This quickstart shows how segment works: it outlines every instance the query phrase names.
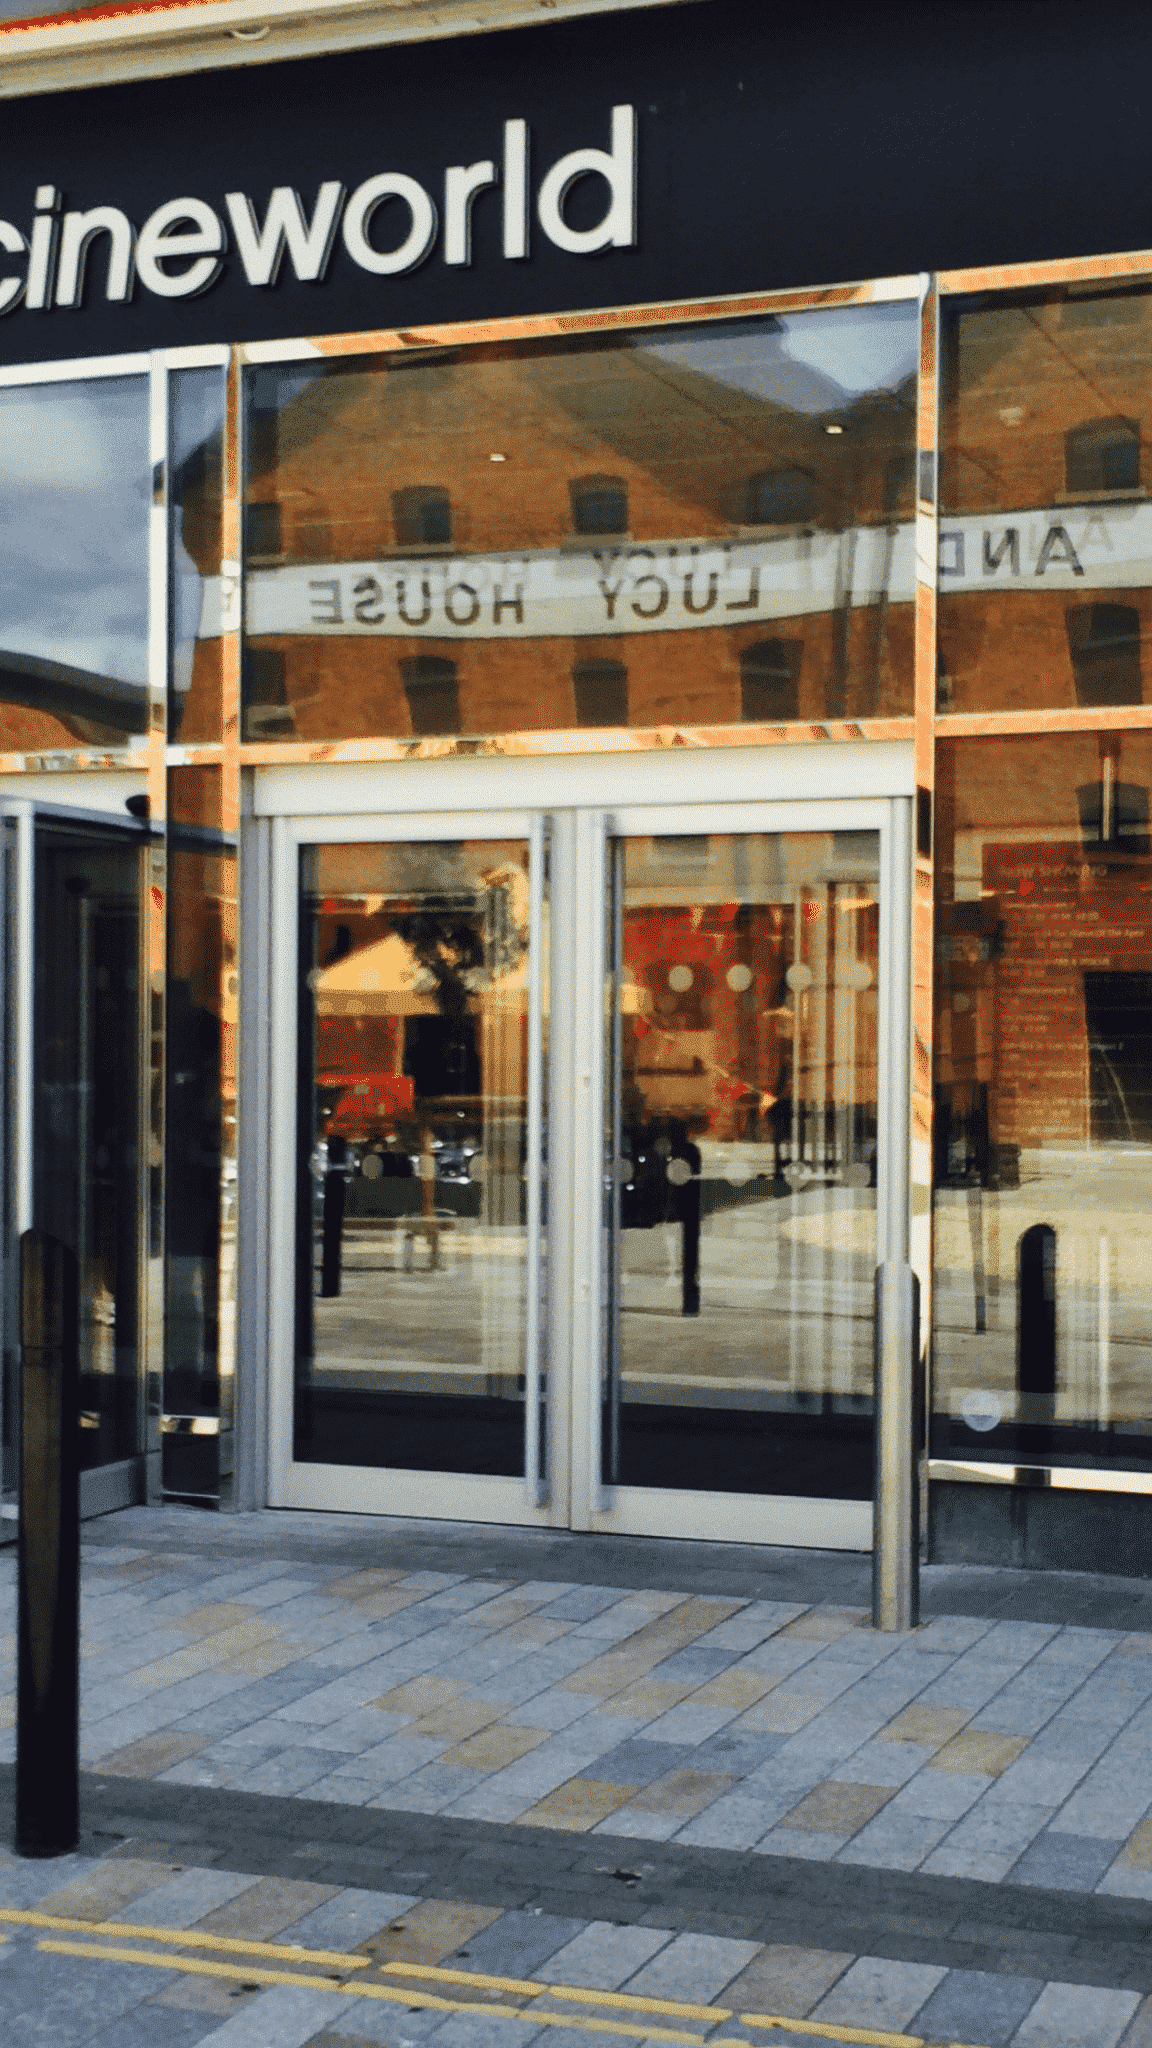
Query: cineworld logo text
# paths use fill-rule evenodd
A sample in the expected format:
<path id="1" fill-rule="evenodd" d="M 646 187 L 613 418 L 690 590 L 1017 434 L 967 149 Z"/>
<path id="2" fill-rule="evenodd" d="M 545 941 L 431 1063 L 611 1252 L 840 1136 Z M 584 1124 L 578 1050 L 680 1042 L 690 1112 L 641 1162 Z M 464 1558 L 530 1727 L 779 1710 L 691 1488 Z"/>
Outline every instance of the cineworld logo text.
<path id="1" fill-rule="evenodd" d="M 310 213 L 291 186 L 273 188 L 261 220 L 247 193 L 227 192 L 222 214 L 200 197 L 182 196 L 165 201 L 137 228 L 120 208 L 109 205 L 65 211 L 56 185 L 38 186 L 30 232 L 0 218 L 0 254 L 19 264 L 0 276 L 0 313 L 79 308 L 87 293 L 120 303 L 130 301 L 137 286 L 163 299 L 192 298 L 208 290 L 221 274 L 231 245 L 249 286 L 273 287 L 286 260 L 299 282 L 320 283 L 325 277 L 338 233 L 352 262 L 371 276 L 391 277 L 414 269 L 430 257 L 439 241 L 444 264 L 463 267 L 472 261 L 472 209 L 480 192 L 499 188 L 503 260 L 518 261 L 530 255 L 532 179 L 528 122 L 515 117 L 504 122 L 502 157 L 447 167 L 437 200 L 414 176 L 387 170 L 362 181 L 351 193 L 336 179 L 321 181 Z M 547 169 L 535 189 L 535 218 L 546 240 L 566 253 L 581 256 L 635 244 L 637 208 L 637 121 L 631 104 L 611 109 L 609 148 L 585 147 L 566 153 Z M 597 179 L 604 191 L 604 210 L 593 225 L 570 226 L 565 205 L 576 184 Z"/>

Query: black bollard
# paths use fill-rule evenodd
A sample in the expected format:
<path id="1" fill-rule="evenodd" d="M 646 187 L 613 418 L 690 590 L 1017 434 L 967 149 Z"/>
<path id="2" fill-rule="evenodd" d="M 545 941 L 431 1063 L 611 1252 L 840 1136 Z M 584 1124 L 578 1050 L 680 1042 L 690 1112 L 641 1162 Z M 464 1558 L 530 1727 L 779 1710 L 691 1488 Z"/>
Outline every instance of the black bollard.
<path id="1" fill-rule="evenodd" d="M 16 1851 L 22 1856 L 54 1856 L 75 1848 L 79 1834 L 79 1420 L 78 1270 L 75 1255 L 55 1238 L 30 1229 L 21 1237 L 21 1340 L 16 1807 Z"/>
<path id="2" fill-rule="evenodd" d="M 346 1141 L 338 1135 L 328 1139 L 327 1168 L 324 1179 L 322 1233 L 321 1296 L 327 1298 L 339 1296 L 341 1289 L 342 1236 L 347 1184 L 345 1170 L 347 1151 Z"/>

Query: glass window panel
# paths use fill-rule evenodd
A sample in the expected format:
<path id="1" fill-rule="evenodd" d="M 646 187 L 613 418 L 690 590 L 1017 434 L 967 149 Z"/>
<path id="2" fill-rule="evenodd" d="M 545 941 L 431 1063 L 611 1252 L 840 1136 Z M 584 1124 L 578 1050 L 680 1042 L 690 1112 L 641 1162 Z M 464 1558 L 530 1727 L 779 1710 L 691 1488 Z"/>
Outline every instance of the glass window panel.
<path id="1" fill-rule="evenodd" d="M 0 589 L 0 750 L 24 752 L 124 743 L 147 730 L 148 547 L 150 486 L 147 377 L 127 377 L 0 389 L 0 555 L 5 563 Z"/>
<path id="2" fill-rule="evenodd" d="M 173 371 L 169 381 L 172 545 L 172 656 L 169 737 L 182 742 L 217 741 L 222 737 L 220 603 L 222 543 L 223 443 L 226 402 L 226 372 L 222 366 Z"/>
<path id="3" fill-rule="evenodd" d="M 38 826 L 36 834 L 34 1129 L 34 1223 L 75 1251 L 78 1264 L 81 1396 L 80 1464 L 88 1469 L 132 1456 L 139 1450 L 141 1294 L 140 1149 L 141 1138 L 140 847 L 106 836 Z"/>
<path id="4" fill-rule="evenodd" d="M 164 1409 L 168 1415 L 217 1418 L 221 1434 L 231 1427 L 233 1405 L 236 1191 L 237 1023 L 237 867 L 233 839 L 227 830 L 227 788 L 220 768 L 182 766 L 169 770 L 167 1010 L 166 1015 L 166 1223 Z M 169 1492 L 204 1495 L 219 1489 L 218 1436 L 172 1432 L 164 1437 L 164 1483 Z"/>
<path id="5" fill-rule="evenodd" d="M 1068 287 L 1051 293 L 942 301 L 941 484 L 938 707 L 943 713 L 1144 703 L 1145 644 L 1152 629 L 1152 591 L 1147 566 L 1152 550 L 1149 458 L 1152 297 L 1145 289 L 1114 293 Z"/>
<path id="6" fill-rule="evenodd" d="M 934 1455 L 956 1459 L 1152 1470 L 1152 1318 L 1147 1279 L 1152 1253 L 1152 971 L 1152 854 L 1149 837 L 1152 734 L 1113 733 L 944 742 L 938 752 L 936 796 Z"/>
<path id="7" fill-rule="evenodd" d="M 909 713 L 912 705 L 912 488 L 918 317 L 912 302 L 813 311 L 712 325 L 253 368 L 248 372 L 244 728 L 248 740 L 470 735 L 616 725 L 717 724 Z M 786 649 L 765 671 L 764 645 Z"/>
<path id="8" fill-rule="evenodd" d="M 529 888 L 526 842 L 317 845 L 301 852 L 295 1457 L 306 1461 L 511 1476 L 524 1471 L 524 1345 L 528 984 Z"/>
<path id="9" fill-rule="evenodd" d="M 866 1500 L 872 1493 L 873 1297 L 876 1251 L 877 834 L 724 835 L 626 839 L 615 842 L 607 1088 L 610 1270 L 602 1469 L 611 1481 L 646 1486 Z"/>

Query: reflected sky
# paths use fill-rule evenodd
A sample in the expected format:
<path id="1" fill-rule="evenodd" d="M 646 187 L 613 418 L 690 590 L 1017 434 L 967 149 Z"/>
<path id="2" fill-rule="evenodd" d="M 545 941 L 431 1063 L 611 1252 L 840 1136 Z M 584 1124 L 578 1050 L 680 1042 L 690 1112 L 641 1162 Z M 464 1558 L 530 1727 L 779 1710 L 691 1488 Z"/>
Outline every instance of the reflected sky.
<path id="1" fill-rule="evenodd" d="M 149 478 L 147 378 L 133 377 L 0 389 L 0 651 L 32 655 L 128 683 L 147 683 Z"/>
<path id="2" fill-rule="evenodd" d="M 712 377 L 754 395 L 808 414 L 829 411 L 869 391 L 892 391 L 917 371 L 920 317 L 917 302 L 913 300 L 778 315 L 754 322 L 742 322 L 644 341 L 639 346 L 651 357 Z"/>

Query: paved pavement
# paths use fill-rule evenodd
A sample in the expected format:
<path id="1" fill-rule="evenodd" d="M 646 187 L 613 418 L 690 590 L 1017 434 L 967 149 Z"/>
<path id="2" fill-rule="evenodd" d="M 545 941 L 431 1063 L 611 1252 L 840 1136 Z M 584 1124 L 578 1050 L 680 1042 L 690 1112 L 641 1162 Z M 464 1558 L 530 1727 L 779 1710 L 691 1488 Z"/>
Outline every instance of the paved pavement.
<path id="1" fill-rule="evenodd" d="M 769 2031 L 775 2041 L 889 2037 L 1035 2048 L 1152 2048 L 1152 1591 L 1133 1582 L 953 1571 L 926 1574 L 926 1624 L 910 1639 L 876 1635 L 867 1624 L 861 1560 L 295 1515 L 211 1517 L 176 1508 L 128 1511 L 85 1528 L 82 1853 L 60 1862 L 0 1866 L 4 2040 L 82 2048 L 218 2041 L 227 2048 L 386 2040 L 465 2048 L 591 2032 L 642 2039 L 755 2040 L 769 2017 L 805 2023 Z M 11 1684 L 14 1558 L 0 1553 L 1 1688 Z M 11 1840 L 11 1767 L 0 1769 L 0 1838 Z M 613 2001 L 575 2004 L 538 1984 L 598 1989 Z M 29 1924 L 32 1912 L 77 1926 Z"/>

